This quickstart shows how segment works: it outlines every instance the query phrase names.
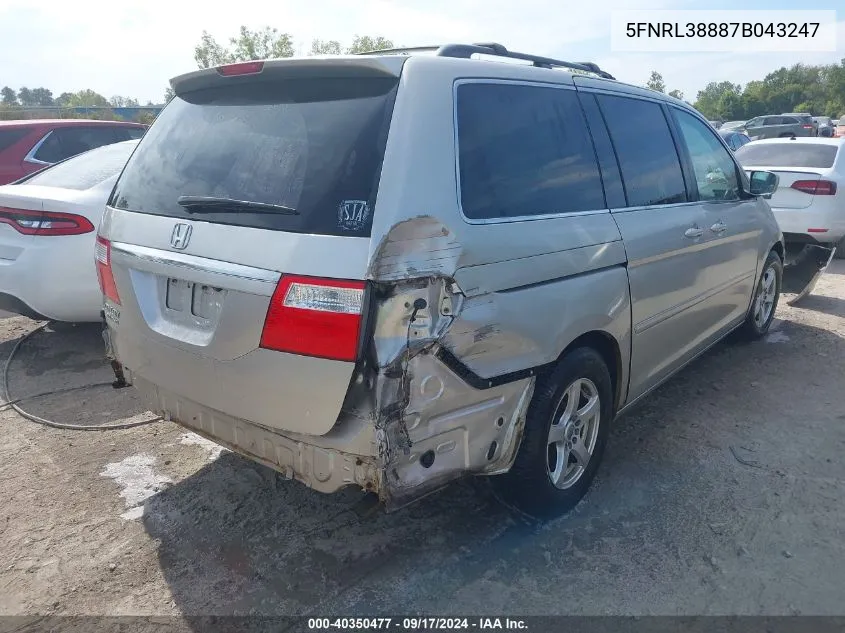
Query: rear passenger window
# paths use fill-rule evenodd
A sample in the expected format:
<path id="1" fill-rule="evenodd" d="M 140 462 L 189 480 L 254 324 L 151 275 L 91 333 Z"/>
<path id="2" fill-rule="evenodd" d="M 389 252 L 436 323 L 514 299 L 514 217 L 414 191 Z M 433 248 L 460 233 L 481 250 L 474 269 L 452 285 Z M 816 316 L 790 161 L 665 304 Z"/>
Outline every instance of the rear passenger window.
<path id="1" fill-rule="evenodd" d="M 30 129 L 24 128 L 20 128 L 18 129 L 12 129 L 4 130 L 0 129 L 0 152 L 10 147 L 16 143 L 30 132 Z"/>
<path id="2" fill-rule="evenodd" d="M 463 213 L 470 219 L 509 218 L 603 209 L 606 205 L 594 150 L 576 94 L 571 90 L 549 87 L 501 83 L 468 83 L 459 86 L 457 92 L 457 120 L 461 199 Z"/>
<path id="3" fill-rule="evenodd" d="M 34 157 L 37 160 L 49 163 L 55 163 L 94 148 L 113 143 L 118 140 L 112 127 L 103 126 L 93 127 L 74 127 L 56 128 L 38 149 Z"/>
<path id="4" fill-rule="evenodd" d="M 739 184 L 736 165 L 728 152 L 718 140 L 708 126 L 690 114 L 674 108 L 674 113 L 680 129 L 682 137 L 689 153 L 697 185 L 699 199 L 703 201 L 724 200 L 737 200 L 739 196 Z"/>
<path id="5" fill-rule="evenodd" d="M 597 97 L 603 113 L 619 161 L 629 207 L 678 203 L 688 201 L 679 158 L 668 125 L 660 105 L 649 101 L 624 97 L 601 95 Z"/>

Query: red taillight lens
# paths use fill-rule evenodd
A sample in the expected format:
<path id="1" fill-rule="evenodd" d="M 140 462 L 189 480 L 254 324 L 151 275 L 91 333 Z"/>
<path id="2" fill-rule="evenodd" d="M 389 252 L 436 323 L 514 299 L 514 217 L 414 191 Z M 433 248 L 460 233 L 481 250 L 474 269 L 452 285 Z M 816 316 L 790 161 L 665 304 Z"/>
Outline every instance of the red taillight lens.
<path id="1" fill-rule="evenodd" d="M 45 212 L 5 207 L 0 207 L 0 222 L 11 226 L 20 233 L 28 235 L 49 236 L 77 235 L 92 232 L 94 228 L 93 224 L 83 216 L 75 214 L 54 212 Z"/>
<path id="2" fill-rule="evenodd" d="M 96 240 L 95 249 L 95 258 L 98 277 L 101 289 L 105 297 L 117 304 L 120 305 L 120 301 L 110 261 L 110 242 L 102 237 L 98 236 Z"/>
<path id="3" fill-rule="evenodd" d="M 814 126 L 809 124 L 804 124 L 803 123 L 802 128 L 807 129 L 814 129 Z"/>
<path id="4" fill-rule="evenodd" d="M 254 74 L 260 73 L 263 69 L 264 65 L 264 61 L 247 61 L 219 66 L 216 69 L 219 74 L 225 76 L 236 76 Z"/>
<path id="5" fill-rule="evenodd" d="M 297 276 L 283 276 L 274 292 L 266 318 L 261 338 L 261 347 L 278 351 L 337 360 L 352 361 L 356 360 L 362 319 L 364 282 Z"/>
<path id="6" fill-rule="evenodd" d="M 836 182 L 824 180 L 797 180 L 790 185 L 791 188 L 813 195 L 834 195 L 837 190 L 837 186 Z"/>

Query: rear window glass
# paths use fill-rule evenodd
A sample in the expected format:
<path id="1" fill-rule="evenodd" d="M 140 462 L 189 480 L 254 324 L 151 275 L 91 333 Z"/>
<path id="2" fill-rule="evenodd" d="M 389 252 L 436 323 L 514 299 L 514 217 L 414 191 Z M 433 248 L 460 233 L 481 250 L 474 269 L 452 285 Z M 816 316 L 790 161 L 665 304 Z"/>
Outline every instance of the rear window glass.
<path id="1" fill-rule="evenodd" d="M 120 173 L 137 142 L 123 142 L 105 146 L 89 151 L 58 164 L 40 171 L 26 180 L 26 184 L 82 190 L 91 188 Z"/>
<path id="2" fill-rule="evenodd" d="M 0 151 L 4 150 L 16 143 L 32 130 L 24 128 L 20 128 L 18 129 L 12 129 L 4 130 L 0 129 Z"/>
<path id="3" fill-rule="evenodd" d="M 117 184 L 109 203 L 116 208 L 158 215 L 275 230 L 332 235 L 369 236 L 397 78 L 290 79 L 276 83 L 259 83 L 201 90 L 174 98 L 147 131 Z M 181 196 L 261 203 L 295 210 L 297 214 L 226 207 L 225 203 L 186 211 L 178 202 Z"/>
<path id="4" fill-rule="evenodd" d="M 736 153 L 736 157 L 743 165 L 754 166 L 768 166 L 826 168 L 832 167 L 839 147 L 832 145 L 820 145 L 805 143 L 784 142 L 785 143 L 752 143 L 742 146 Z"/>
<path id="5" fill-rule="evenodd" d="M 606 207 L 597 161 L 576 93 L 571 90 L 513 84 L 470 83 L 459 86 L 457 93 L 457 112 L 461 199 L 463 213 L 471 219 L 520 217 L 601 209 Z"/>

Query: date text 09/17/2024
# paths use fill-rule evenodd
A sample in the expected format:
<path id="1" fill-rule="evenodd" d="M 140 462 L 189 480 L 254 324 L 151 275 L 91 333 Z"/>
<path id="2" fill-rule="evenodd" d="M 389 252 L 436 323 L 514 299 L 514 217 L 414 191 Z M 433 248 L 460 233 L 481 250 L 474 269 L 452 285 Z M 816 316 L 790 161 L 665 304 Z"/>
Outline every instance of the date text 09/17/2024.
<path id="1" fill-rule="evenodd" d="M 452 630 L 516 630 L 527 631 L 528 627 L 525 621 L 517 618 L 499 617 L 477 617 L 471 618 L 457 617 L 453 618 L 443 617 L 382 617 L 318 618 L 308 618 L 308 630 L 349 630 L 353 631 L 376 630 L 427 631 Z"/>

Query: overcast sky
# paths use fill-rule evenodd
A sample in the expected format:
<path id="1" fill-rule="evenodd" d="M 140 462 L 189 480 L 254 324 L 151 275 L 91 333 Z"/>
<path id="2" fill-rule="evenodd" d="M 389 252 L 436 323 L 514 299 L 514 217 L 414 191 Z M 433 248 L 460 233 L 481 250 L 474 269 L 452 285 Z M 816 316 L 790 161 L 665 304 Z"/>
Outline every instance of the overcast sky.
<path id="1" fill-rule="evenodd" d="M 512 49 L 577 61 L 594 60 L 622 81 L 644 85 L 652 69 L 663 74 L 668 90 L 681 89 L 689 101 L 709 81 L 729 80 L 743 85 L 781 66 L 801 62 L 814 64 L 837 62 L 845 56 L 845 10 L 839 10 L 837 53 L 678 54 L 614 53 L 610 46 L 610 16 L 613 9 L 801 9 L 806 3 L 795 0 L 745 0 L 739 7 L 735 0 L 712 0 L 705 5 L 688 0 L 609 0 L 594 1 L 548 0 L 321 0 L 298 1 L 238 0 L 234 2 L 171 0 L 85 0 L 0 0 L 0 86 L 48 87 L 54 95 L 90 88 L 108 97 L 119 95 L 160 102 L 170 77 L 194 69 L 193 50 L 204 28 L 223 43 L 243 24 L 253 29 L 268 25 L 292 34 L 302 54 L 308 51 L 312 37 L 349 42 L 355 34 L 381 35 L 405 46 L 450 42 L 497 41 Z M 814 0 L 811 9 L 837 9 L 842 0 Z"/>

